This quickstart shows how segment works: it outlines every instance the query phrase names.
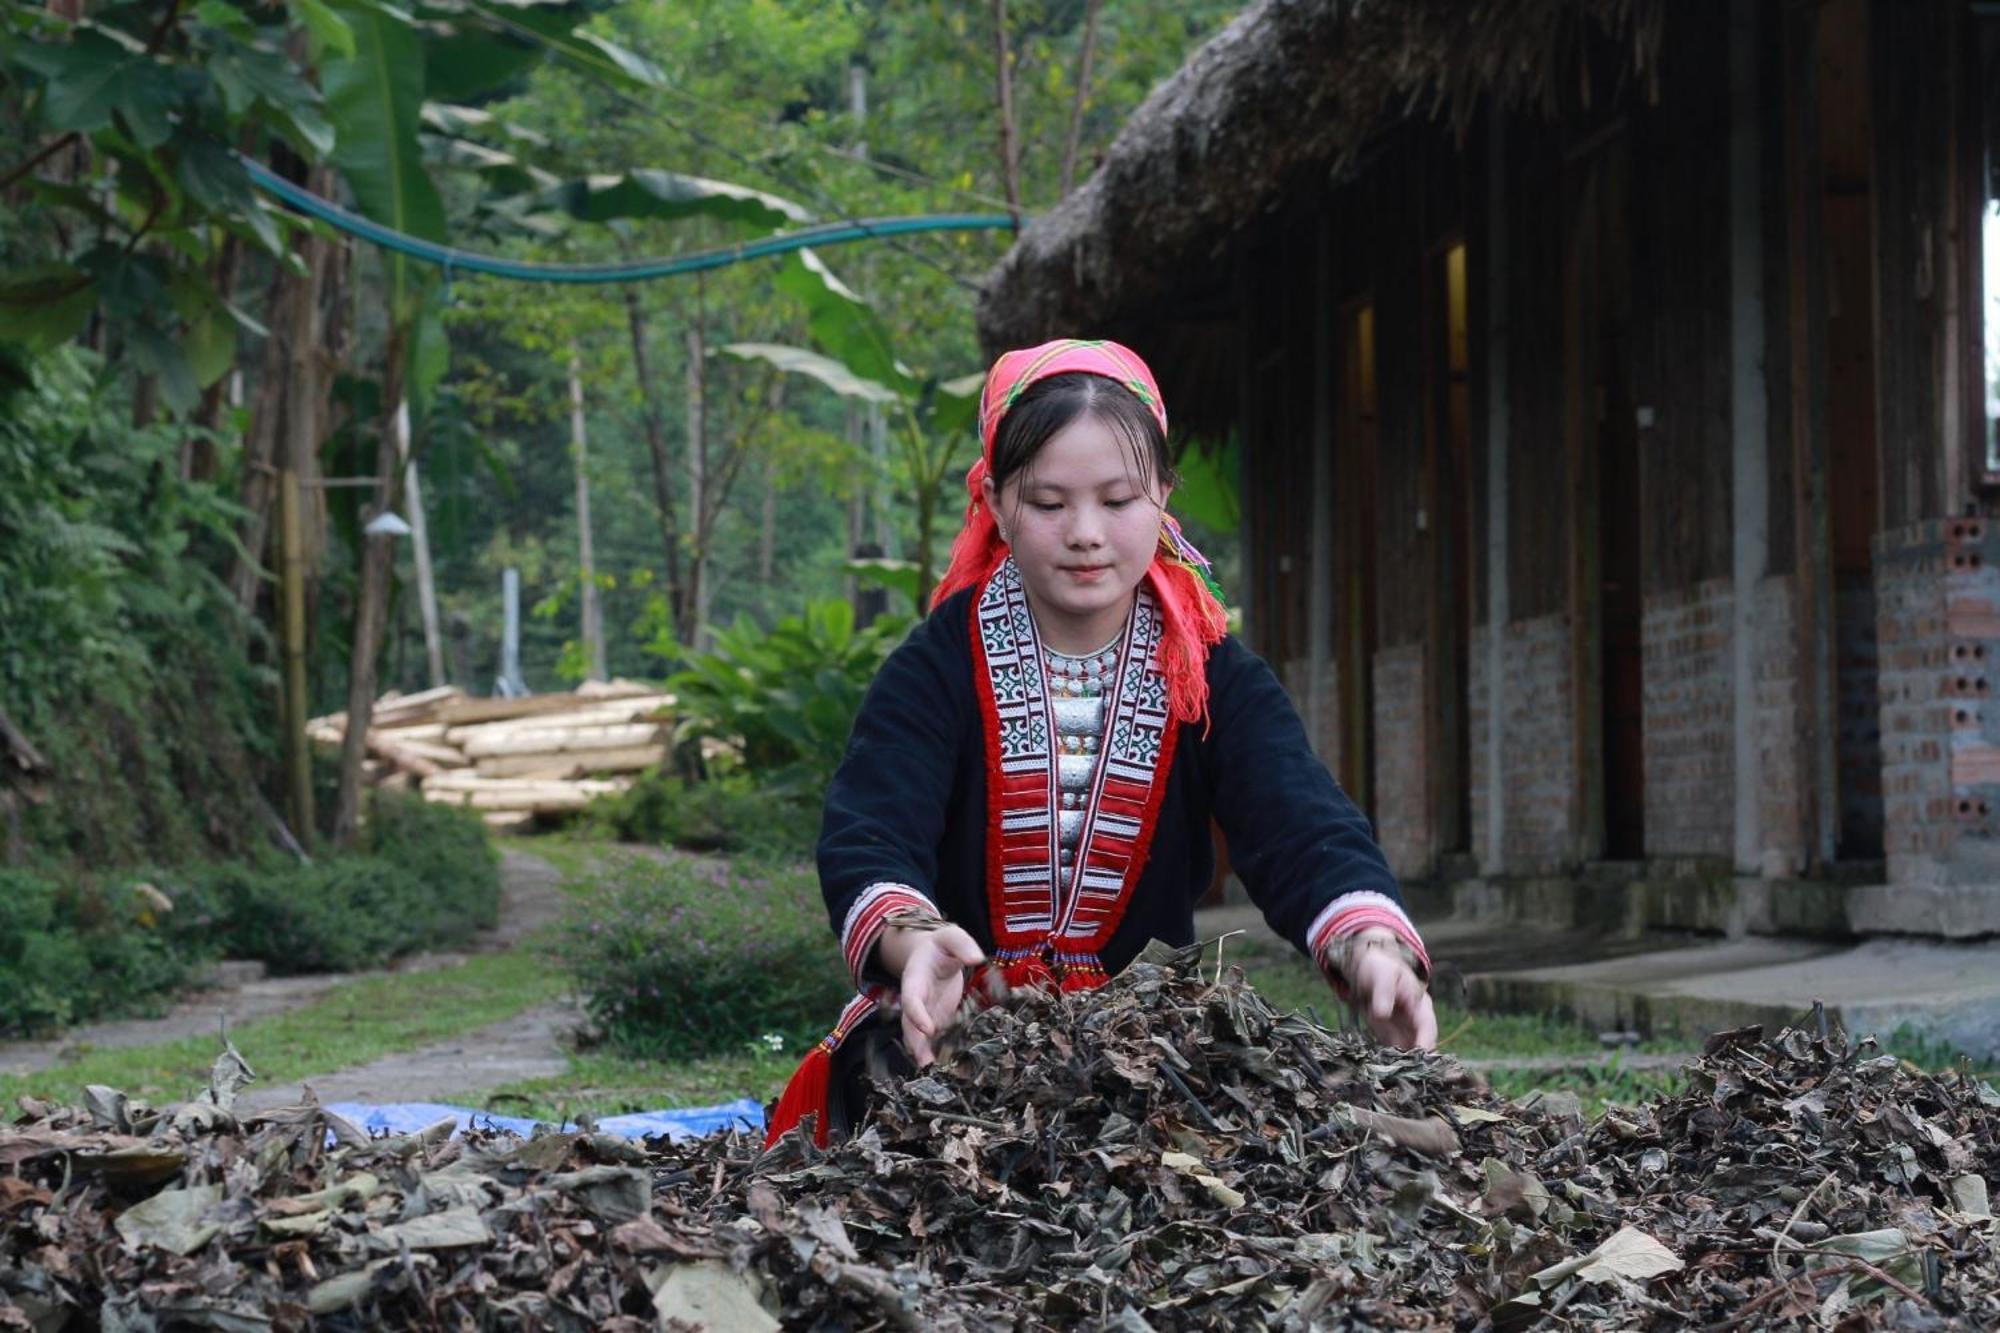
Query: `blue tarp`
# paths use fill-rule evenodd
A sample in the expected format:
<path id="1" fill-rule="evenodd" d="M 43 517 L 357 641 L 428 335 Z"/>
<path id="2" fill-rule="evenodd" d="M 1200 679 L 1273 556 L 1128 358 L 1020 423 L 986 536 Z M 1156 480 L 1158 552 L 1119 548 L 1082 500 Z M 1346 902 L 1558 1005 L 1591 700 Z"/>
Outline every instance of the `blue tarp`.
<path id="1" fill-rule="evenodd" d="M 732 1128 L 755 1131 L 764 1128 L 763 1104 L 746 1097 L 724 1105 L 643 1112 L 601 1118 L 595 1122 L 598 1131 L 630 1139 L 663 1135 L 675 1139 L 701 1136 Z M 426 1103 L 373 1104 L 361 1103 L 330 1103 L 326 1108 L 372 1133 L 412 1133 L 451 1116 L 461 1131 L 471 1124 L 531 1135 L 541 1122 L 444 1104 Z"/>

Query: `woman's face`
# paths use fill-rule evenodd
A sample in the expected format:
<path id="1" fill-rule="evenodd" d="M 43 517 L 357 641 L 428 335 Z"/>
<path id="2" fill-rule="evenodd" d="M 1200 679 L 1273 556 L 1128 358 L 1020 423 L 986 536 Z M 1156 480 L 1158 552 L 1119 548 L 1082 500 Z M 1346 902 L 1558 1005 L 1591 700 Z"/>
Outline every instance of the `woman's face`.
<path id="1" fill-rule="evenodd" d="M 1050 438 L 1032 462 L 1008 479 L 997 495 L 989 478 L 985 497 L 1019 566 L 1041 634 L 1058 651 L 1081 653 L 1099 648 L 1121 630 L 1132 595 L 1155 555 L 1167 490 L 1141 476 L 1125 439 L 1095 415 L 1087 411 Z"/>

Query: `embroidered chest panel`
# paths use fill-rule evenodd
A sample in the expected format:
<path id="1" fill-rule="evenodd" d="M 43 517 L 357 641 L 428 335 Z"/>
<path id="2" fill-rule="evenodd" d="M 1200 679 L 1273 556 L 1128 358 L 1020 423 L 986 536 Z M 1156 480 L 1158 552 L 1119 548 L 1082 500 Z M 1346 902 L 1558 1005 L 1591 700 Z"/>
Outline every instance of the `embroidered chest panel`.
<path id="1" fill-rule="evenodd" d="M 1106 672 L 1102 735 L 1088 790 L 1072 793 L 1071 810 L 1081 814 L 1081 828 L 1062 838 L 1063 757 L 1046 660 L 1016 567 L 1010 557 L 999 565 L 976 603 L 973 626 L 988 762 L 988 895 L 994 936 L 1004 950 L 1015 952 L 1045 947 L 1079 961 L 1093 958 L 1114 931 L 1143 864 L 1171 762 L 1174 735 L 1165 678 L 1155 666 L 1162 622 L 1150 594 L 1141 589 L 1115 650 L 1115 664 Z"/>

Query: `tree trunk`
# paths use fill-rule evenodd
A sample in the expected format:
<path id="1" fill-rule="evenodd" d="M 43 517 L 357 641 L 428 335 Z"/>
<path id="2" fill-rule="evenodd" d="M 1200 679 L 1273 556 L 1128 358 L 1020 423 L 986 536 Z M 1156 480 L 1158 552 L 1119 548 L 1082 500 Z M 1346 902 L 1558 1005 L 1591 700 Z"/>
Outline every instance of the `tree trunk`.
<path id="1" fill-rule="evenodd" d="M 778 501 L 779 495 L 779 472 L 774 451 L 766 454 L 764 462 L 763 491 L 758 567 L 758 582 L 767 589 L 774 575 Z M 772 381 L 769 396 L 769 411 L 775 416 L 782 416 L 787 393 L 787 380 L 781 376 Z"/>
<path id="2" fill-rule="evenodd" d="M 642 398 L 642 419 L 653 470 L 655 498 L 662 543 L 667 604 L 678 612 L 682 595 L 681 556 L 672 489 L 671 466 L 657 390 L 651 374 L 646 321 L 636 286 L 627 285 L 624 290 L 634 370 Z"/>
<path id="3" fill-rule="evenodd" d="M 602 682 L 606 677 L 606 652 L 595 572 L 587 463 L 587 445 L 580 354 L 576 340 L 570 340 L 569 385 L 579 547 L 579 576 L 581 611 L 581 629 L 588 665 L 588 679 Z"/>
<path id="4" fill-rule="evenodd" d="M 334 253 L 326 241 L 302 232 L 296 249 L 305 271 L 300 277 L 279 266 L 269 288 L 266 337 L 244 450 L 241 500 L 244 510 L 241 547 L 229 583 L 239 605 L 250 611 L 255 609 L 264 579 L 263 563 L 269 538 L 271 512 L 277 497 L 277 457 L 286 423 L 295 411 L 303 411 L 315 428 L 322 424 L 326 410 L 326 378 L 318 355 L 321 342 L 320 312 Z M 316 172 L 307 178 L 308 188 L 325 189 L 323 173 Z M 316 458 L 299 461 L 301 479 L 310 476 Z M 295 350 L 292 343 L 303 335 L 307 346 Z M 314 430 L 314 449 L 324 435 Z"/>
<path id="5" fill-rule="evenodd" d="M 312 253 L 321 243 L 306 233 L 300 243 L 308 277 L 295 277 L 281 268 L 272 281 L 266 315 L 271 332 L 265 342 L 248 429 L 244 440 L 240 502 L 244 510 L 240 549 L 230 577 L 230 585 L 239 605 L 253 611 L 262 585 L 262 562 L 267 542 L 270 514 L 276 488 L 274 456 L 287 397 L 286 347 L 293 306 L 303 297 L 315 267 Z"/>
<path id="6" fill-rule="evenodd" d="M 690 489 L 690 514 L 694 530 L 684 608 L 677 615 L 676 633 L 689 648 L 699 650 L 703 645 L 707 629 L 704 612 L 707 601 L 705 586 L 710 526 L 707 486 L 708 449 L 705 407 L 705 347 L 700 305 L 697 300 L 696 313 L 685 334 L 687 353 L 687 436 Z"/>
<path id="7" fill-rule="evenodd" d="M 1007 33 L 1006 0 L 993 0 L 993 6 L 999 133 L 999 154 L 1004 194 L 1017 229 L 1021 221 L 1021 206 L 1018 151 L 1013 107 L 1011 57 Z"/>
<path id="8" fill-rule="evenodd" d="M 350 847 L 359 828 L 361 769 L 377 686 L 377 666 L 385 626 L 390 581 L 393 570 L 394 538 L 386 534 L 364 535 L 350 662 L 349 698 L 339 768 L 339 784 L 332 835 L 336 847 Z M 388 406 L 380 426 L 374 499 L 366 517 L 371 520 L 394 509 L 400 494 L 401 469 L 397 455 L 394 418 L 402 408 L 407 324 L 392 324 L 386 352 L 383 402 Z"/>
<path id="9" fill-rule="evenodd" d="M 1059 196 L 1066 196 L 1072 187 L 1080 141 L 1081 126 L 1087 101 L 1102 0 L 1088 0 L 1077 73 L 1060 177 Z"/>
<path id="10" fill-rule="evenodd" d="M 774 574 L 778 494 L 779 490 L 775 467 L 767 461 L 762 509 L 758 567 L 760 584 L 768 588 Z"/>

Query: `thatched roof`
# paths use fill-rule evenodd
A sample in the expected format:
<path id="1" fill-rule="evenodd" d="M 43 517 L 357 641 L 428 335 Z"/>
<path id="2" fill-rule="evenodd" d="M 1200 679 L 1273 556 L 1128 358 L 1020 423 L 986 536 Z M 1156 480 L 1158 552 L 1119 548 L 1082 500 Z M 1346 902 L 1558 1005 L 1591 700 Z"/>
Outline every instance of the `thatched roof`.
<path id="1" fill-rule="evenodd" d="M 1206 269 L 1240 227 L 1271 207 L 1294 183 L 1341 171 L 1379 128 L 1396 120 L 1444 118 L 1463 127 L 1484 97 L 1551 110 L 1580 81 L 1585 37 L 1594 33 L 1630 47 L 1635 71 L 1650 73 L 1663 0 L 1257 0 L 1150 95 L 1129 120 L 1094 174 L 1051 210 L 1035 219 L 985 280 L 978 310 L 979 335 L 990 353 L 1066 334 L 1182 339 L 1185 360 L 1216 339 L 1165 327 L 1167 319 L 1201 319 L 1199 290 Z"/>

